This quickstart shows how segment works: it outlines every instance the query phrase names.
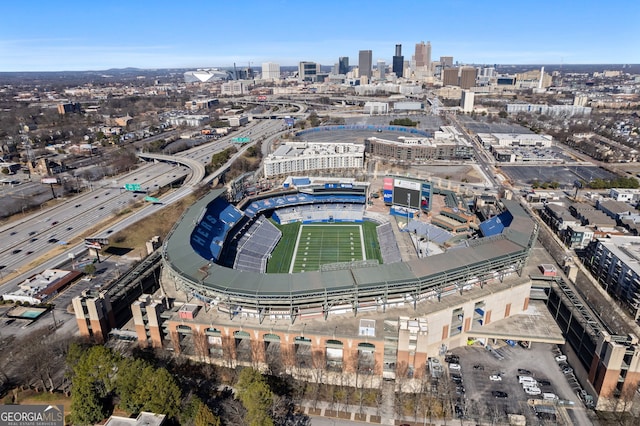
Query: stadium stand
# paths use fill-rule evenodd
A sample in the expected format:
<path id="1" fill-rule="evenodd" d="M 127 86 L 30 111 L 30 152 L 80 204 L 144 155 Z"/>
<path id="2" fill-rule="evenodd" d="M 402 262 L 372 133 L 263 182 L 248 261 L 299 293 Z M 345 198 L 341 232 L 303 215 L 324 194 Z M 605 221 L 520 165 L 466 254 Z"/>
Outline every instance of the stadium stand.
<path id="1" fill-rule="evenodd" d="M 262 216 L 254 222 L 247 232 L 243 234 L 238 243 L 238 249 L 233 269 L 244 271 L 265 273 L 267 261 L 272 251 L 282 236 L 281 232 L 267 219 Z"/>
<path id="2" fill-rule="evenodd" d="M 433 225 L 415 220 L 413 220 L 407 225 L 406 229 L 410 232 L 414 233 L 418 235 L 427 237 L 429 241 L 434 242 L 438 244 L 443 244 L 455 236 L 443 229 Z"/>
<path id="3" fill-rule="evenodd" d="M 231 205 L 223 198 L 214 198 L 202 211 L 190 236 L 190 243 L 193 249 L 201 256 L 205 259 L 217 261 L 220 255 L 223 244 L 229 231 L 243 216 L 241 212 Z"/>
<path id="4" fill-rule="evenodd" d="M 391 224 L 389 222 L 379 225 L 376 229 L 377 234 L 384 265 L 385 264 L 392 263 L 396 263 L 401 261 L 401 254 L 396 241 Z"/>
<path id="5" fill-rule="evenodd" d="M 332 194 L 314 195 L 303 193 L 297 193 L 254 200 L 244 210 L 245 214 L 249 217 L 255 216 L 261 212 L 268 210 L 279 209 L 293 206 L 317 204 L 339 203 L 360 204 L 364 204 L 366 200 L 364 195 L 342 194 Z"/>
<path id="6" fill-rule="evenodd" d="M 505 228 L 510 226 L 513 217 L 509 211 L 505 211 L 500 214 L 489 219 L 481 223 L 479 227 L 483 237 L 484 236 L 487 237 L 499 234 L 503 232 Z"/>
<path id="7" fill-rule="evenodd" d="M 294 207 L 287 207 L 278 209 L 273 213 L 272 217 L 278 224 L 286 224 L 296 222 L 310 223 L 319 222 L 362 222 L 364 214 L 364 206 L 361 204 L 330 204 L 301 205 Z"/>
<path id="8" fill-rule="evenodd" d="M 450 208 L 458 208 L 462 205 L 464 205 L 463 201 L 459 197 L 454 191 L 449 190 L 435 187 L 433 191 L 433 195 L 441 195 L 445 196 L 445 205 Z"/>

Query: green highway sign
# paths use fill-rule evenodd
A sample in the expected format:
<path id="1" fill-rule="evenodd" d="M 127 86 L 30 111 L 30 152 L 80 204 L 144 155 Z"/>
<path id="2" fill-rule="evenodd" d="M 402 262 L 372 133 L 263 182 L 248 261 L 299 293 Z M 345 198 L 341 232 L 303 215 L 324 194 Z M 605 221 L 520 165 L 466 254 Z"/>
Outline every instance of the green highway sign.
<path id="1" fill-rule="evenodd" d="M 251 139 L 247 137 L 234 137 L 233 139 L 232 137 L 232 142 L 242 143 L 246 143 L 250 142 Z"/>
<path id="2" fill-rule="evenodd" d="M 141 191 L 141 185 L 137 183 L 126 183 L 128 184 L 124 184 L 124 189 L 128 191 Z"/>
<path id="3" fill-rule="evenodd" d="M 160 203 L 160 200 L 157 198 L 149 196 L 147 196 L 143 199 L 146 201 L 153 203 Z"/>

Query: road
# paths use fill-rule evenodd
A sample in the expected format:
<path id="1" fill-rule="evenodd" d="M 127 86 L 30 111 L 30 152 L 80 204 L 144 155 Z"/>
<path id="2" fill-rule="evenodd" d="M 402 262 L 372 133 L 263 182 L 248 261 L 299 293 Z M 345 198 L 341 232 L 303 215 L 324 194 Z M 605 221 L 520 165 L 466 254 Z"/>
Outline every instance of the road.
<path id="1" fill-rule="evenodd" d="M 447 116 L 455 128 L 462 134 L 463 134 L 468 143 L 473 145 L 475 147 L 476 159 L 480 169 L 485 176 L 487 181 L 489 181 L 494 188 L 499 186 L 499 184 L 496 180 L 493 170 L 493 160 L 487 153 L 477 140 L 469 134 L 464 126 L 460 123 L 455 114 L 448 114 Z"/>
<path id="2" fill-rule="evenodd" d="M 0 227 L 0 237 L 4 243 L 0 246 L 0 284 L 0 294 L 17 289 L 17 285 L 33 274 L 34 270 L 41 270 L 54 267 L 68 260 L 70 253 L 77 257 L 85 251 L 83 242 L 71 245 L 65 243 L 83 236 L 87 238 L 86 231 L 103 222 L 103 227 L 90 236 L 104 238 L 125 228 L 162 208 L 190 194 L 194 186 L 202 182 L 209 182 L 226 170 L 233 160 L 258 141 L 282 132 L 285 126 L 282 120 L 253 121 L 245 128 L 226 137 L 196 147 L 172 157 L 158 155 L 157 158 L 167 158 L 171 162 L 157 161 L 144 164 L 136 170 L 114 179 L 107 179 L 97 183 L 92 190 L 70 199 L 60 205 L 30 215 L 18 221 Z M 123 190 L 124 183 L 139 183 L 143 190 L 152 190 L 170 185 L 181 180 L 187 177 L 183 186 L 161 197 L 162 205 L 148 205 L 118 222 L 114 216 L 114 212 L 122 210 L 136 201 L 144 198 L 144 194 L 137 194 Z M 210 161 L 212 155 L 233 145 L 231 139 L 240 133 L 253 139 L 253 143 L 245 144 L 225 165 L 205 179 L 203 166 Z M 44 263 L 34 264 L 39 258 L 54 251 L 60 252 Z"/>

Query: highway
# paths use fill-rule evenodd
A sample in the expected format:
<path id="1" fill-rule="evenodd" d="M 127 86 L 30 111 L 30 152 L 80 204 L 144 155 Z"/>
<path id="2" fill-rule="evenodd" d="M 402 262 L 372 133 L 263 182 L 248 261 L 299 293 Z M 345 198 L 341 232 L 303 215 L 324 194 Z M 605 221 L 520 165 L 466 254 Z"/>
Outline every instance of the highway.
<path id="1" fill-rule="evenodd" d="M 77 258 L 85 251 L 84 244 L 78 238 L 91 237 L 106 238 L 162 208 L 190 194 L 197 184 L 210 182 L 229 168 L 230 164 L 251 146 L 260 141 L 278 134 L 286 129 L 283 120 L 264 120 L 252 122 L 242 129 L 228 136 L 193 148 L 173 156 L 142 153 L 139 157 L 154 160 L 143 164 L 137 169 L 114 179 L 106 179 L 97 183 L 92 190 L 66 200 L 62 204 L 30 215 L 0 227 L 0 237 L 3 243 L 0 247 L 0 293 L 14 290 L 20 282 L 37 272 L 60 264 L 68 260 L 70 252 Z M 124 183 L 139 183 L 142 189 L 151 191 L 184 180 L 183 185 L 161 197 L 162 205 L 149 204 L 120 220 L 114 214 L 143 199 L 145 195 L 123 190 Z M 209 163 L 212 155 L 234 145 L 231 138 L 240 136 L 250 137 L 252 142 L 244 145 L 224 166 L 205 178 L 204 164 Z M 37 261 L 45 255 L 52 255 L 51 259 L 42 263 Z M 98 226 L 98 230 L 87 236 L 87 231 Z"/>

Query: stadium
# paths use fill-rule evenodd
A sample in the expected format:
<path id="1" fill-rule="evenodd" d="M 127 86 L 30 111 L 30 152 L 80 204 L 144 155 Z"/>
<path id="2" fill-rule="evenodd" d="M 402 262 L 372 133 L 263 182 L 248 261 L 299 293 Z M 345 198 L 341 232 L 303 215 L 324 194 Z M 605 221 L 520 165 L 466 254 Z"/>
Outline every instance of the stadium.
<path id="1" fill-rule="evenodd" d="M 168 236 L 163 248 L 163 263 L 165 274 L 180 289 L 233 318 L 239 313 L 260 320 L 274 315 L 295 322 L 298 318 L 323 317 L 349 312 L 355 314 L 373 310 L 384 311 L 389 307 L 407 304 L 415 306 L 426 300 L 436 300 L 514 273 L 521 273 L 537 234 L 535 223 L 516 201 L 502 200 L 504 212 L 480 228 L 489 236 L 465 241 L 445 253 L 403 262 L 387 215 L 369 213 L 366 208 L 368 184 L 338 184 L 308 185 L 250 198 L 235 207 L 226 200 L 224 190 L 214 190 L 190 207 Z M 287 243 L 289 254 L 275 256 L 274 250 L 283 236 L 277 225 L 296 224 L 300 227 L 294 234 L 295 244 Z M 332 234 L 342 235 L 343 241 L 334 240 L 318 251 L 319 243 L 328 229 L 340 229 Z M 281 263 L 279 273 L 267 273 L 272 262 Z M 376 229 L 364 238 L 364 224 Z M 342 246 L 342 255 L 326 255 L 327 251 L 339 252 Z M 331 227 L 314 228 L 322 223 Z"/>
<path id="2" fill-rule="evenodd" d="M 404 244 L 417 230 L 399 223 L 431 208 L 430 183 L 397 178 L 387 182 L 379 202 L 388 197 L 390 208 L 372 209 L 368 183 L 334 180 L 292 178 L 292 185 L 245 199 L 235 205 L 228 201 L 226 189 L 213 190 L 189 207 L 168 235 L 161 250 L 162 262 L 161 285 L 168 304 L 145 295 L 131 306 L 139 343 L 143 346 L 164 347 L 189 358 L 229 366 L 253 366 L 291 374 L 300 379 L 357 385 L 360 373 L 368 375 L 366 386 L 379 386 L 381 379 L 418 378 L 425 374 L 428 358 L 444 354 L 449 349 L 492 338 L 521 340 L 522 333 L 508 325 L 510 317 L 527 311 L 532 282 L 525 268 L 538 232 L 536 223 L 516 200 L 499 199 L 499 214 L 481 223 L 477 237 L 470 239 L 453 238 L 445 251 L 417 257 L 415 247 Z M 563 336 L 551 336 L 531 325 L 525 339 L 542 342 L 564 342 Z"/>

